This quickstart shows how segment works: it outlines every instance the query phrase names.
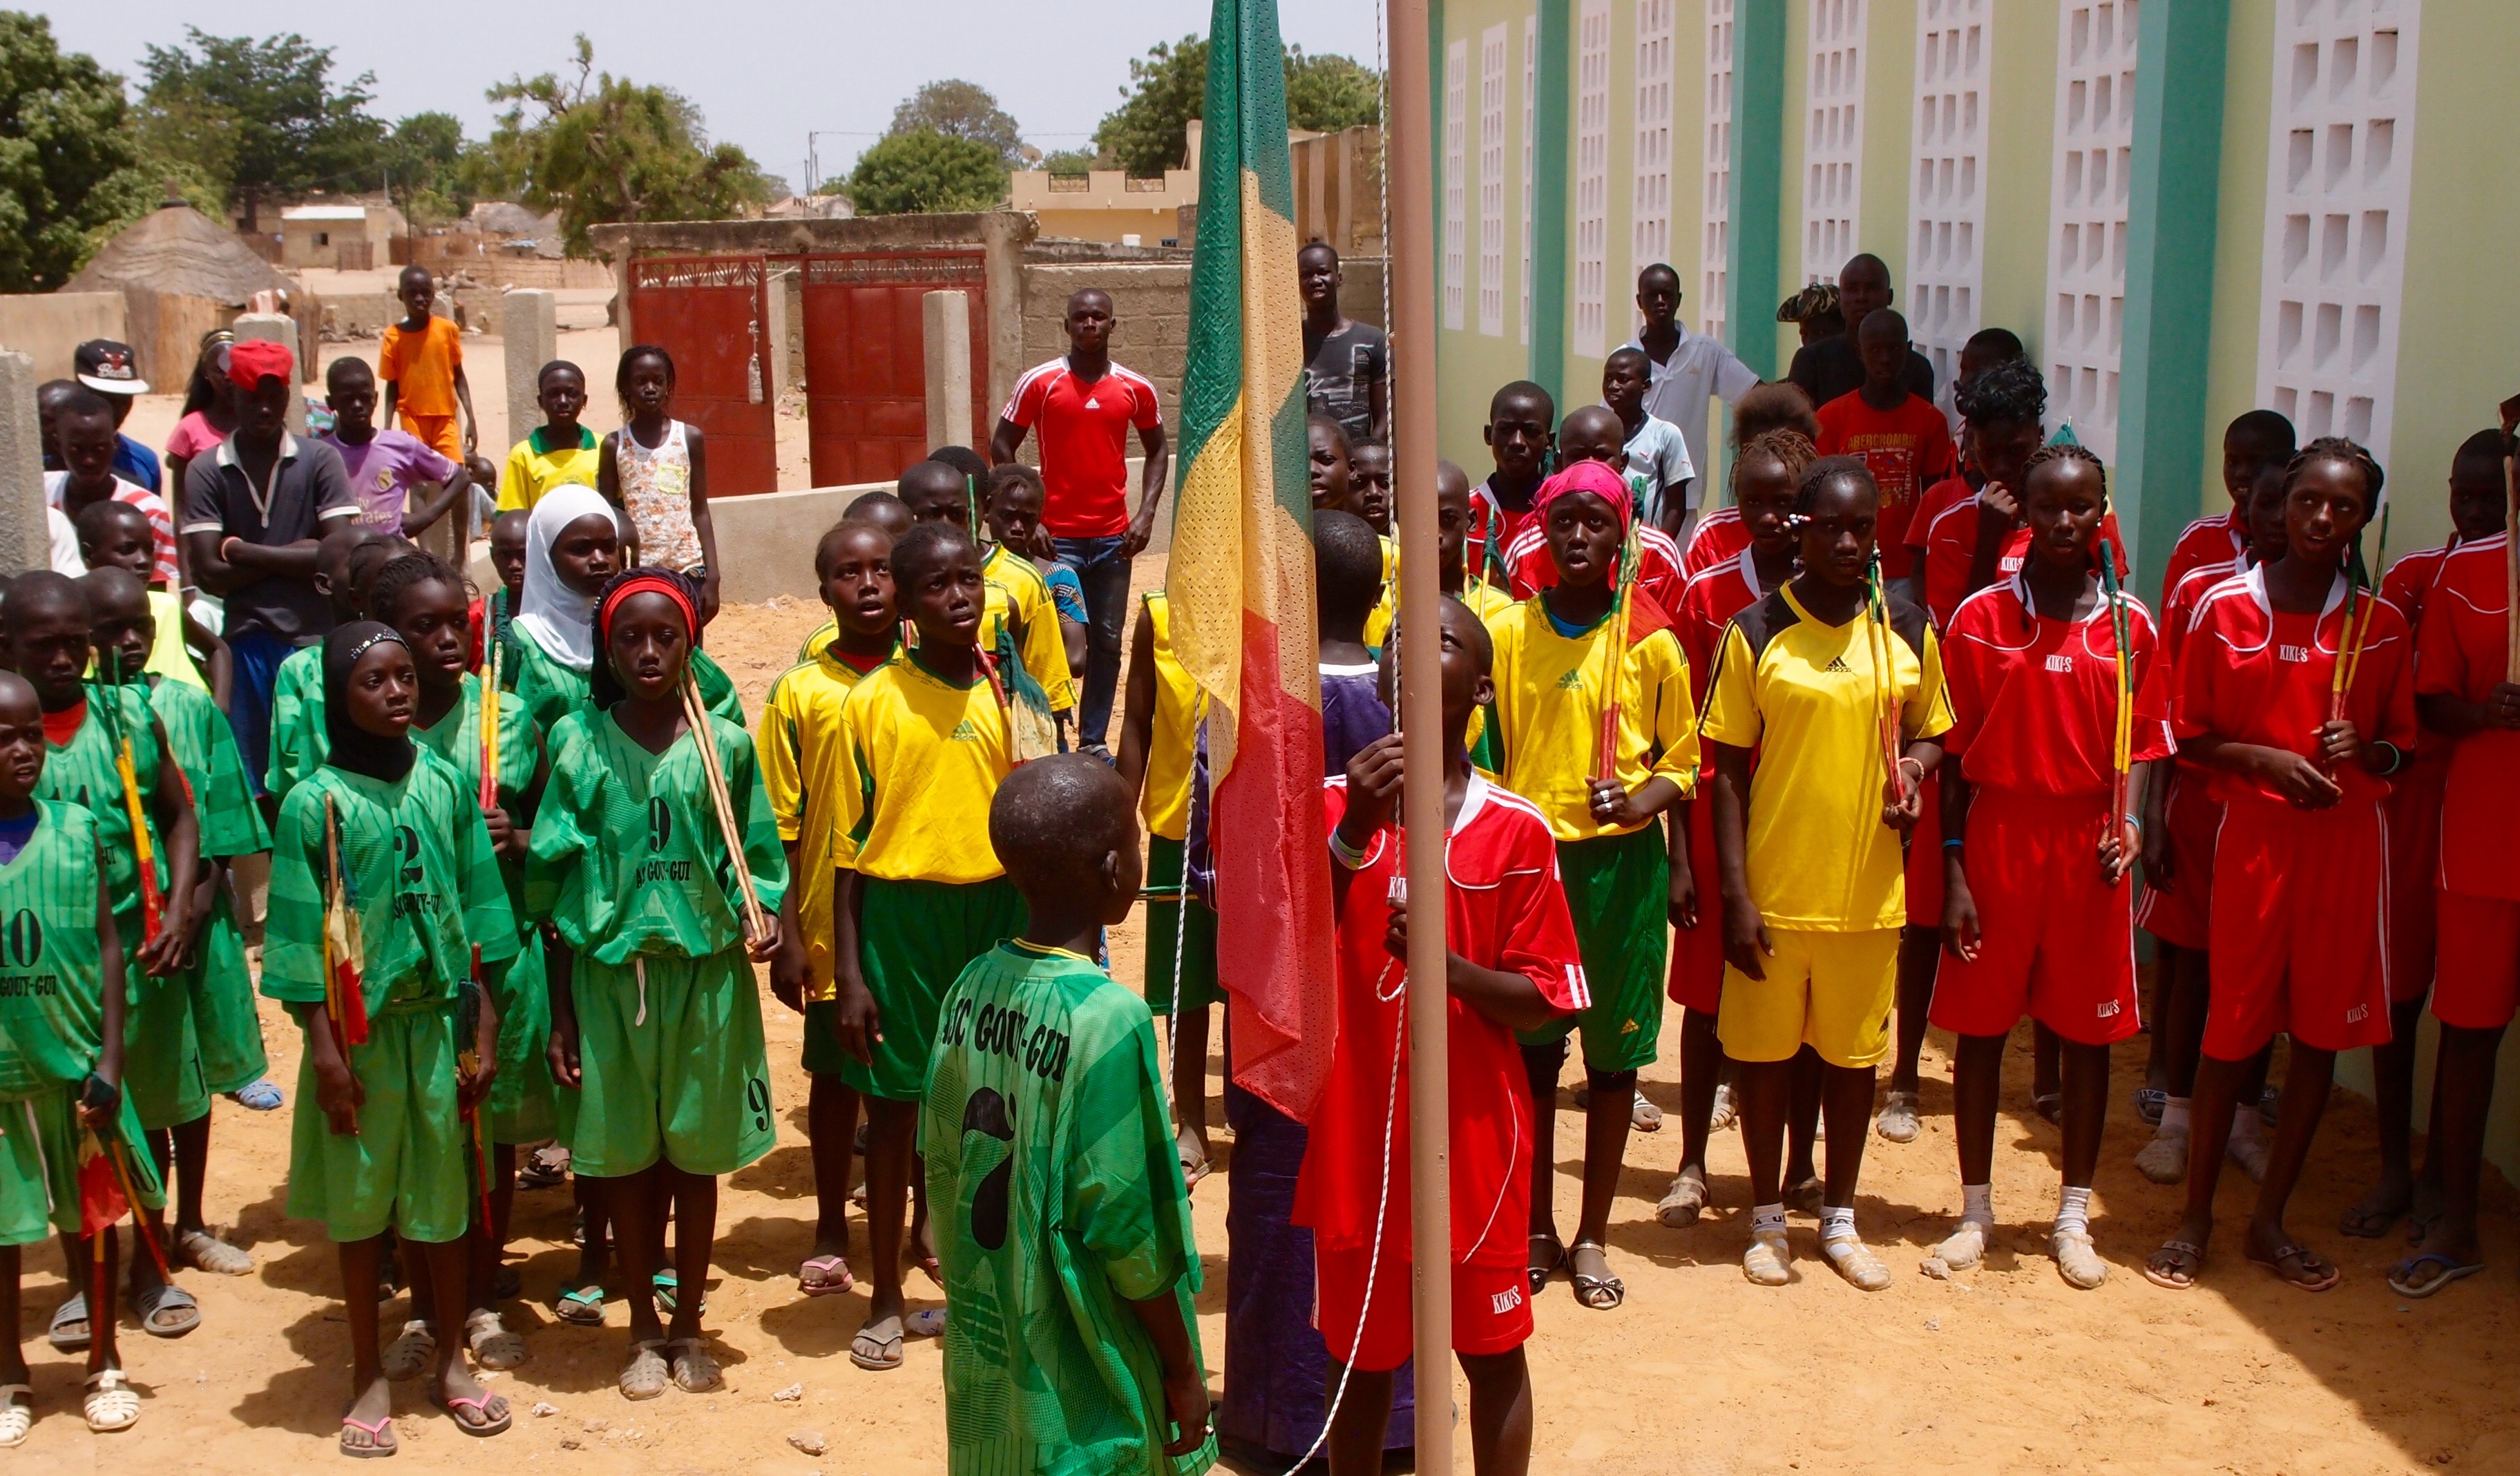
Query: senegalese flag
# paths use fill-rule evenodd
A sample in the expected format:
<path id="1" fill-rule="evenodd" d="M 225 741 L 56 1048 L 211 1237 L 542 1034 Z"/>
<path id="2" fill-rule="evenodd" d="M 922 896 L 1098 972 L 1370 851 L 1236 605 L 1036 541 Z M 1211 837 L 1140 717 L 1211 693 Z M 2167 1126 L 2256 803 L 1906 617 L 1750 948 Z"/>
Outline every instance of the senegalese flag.
<path id="1" fill-rule="evenodd" d="M 1229 992 L 1236 1080 L 1281 1111 L 1306 1118 L 1327 1077 L 1335 1036 L 1329 888 L 1324 847 L 1323 752 L 1310 541 L 1301 315 L 1292 264 L 1296 251 L 1282 47 L 1273 0 L 1215 0 L 1209 38 L 1198 220 L 1182 418 L 1183 466 L 1168 581 L 1176 651 L 1208 702 L 1207 742 L 1215 781 L 1210 838 L 1218 869 L 1220 984 Z"/>

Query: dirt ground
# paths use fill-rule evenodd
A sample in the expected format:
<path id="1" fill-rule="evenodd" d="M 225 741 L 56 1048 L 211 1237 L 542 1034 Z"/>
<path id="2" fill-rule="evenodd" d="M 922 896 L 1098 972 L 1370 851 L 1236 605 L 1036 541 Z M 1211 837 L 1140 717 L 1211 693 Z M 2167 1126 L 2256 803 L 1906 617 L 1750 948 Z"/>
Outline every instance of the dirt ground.
<path id="1" fill-rule="evenodd" d="M 2174 1294 L 2143 1282 L 2138 1262 L 2177 1223 L 2180 1191 L 2149 1185 L 2131 1167 L 2144 1135 L 2126 1098 L 2143 1069 L 2141 1038 L 2121 1048 L 2093 1228 L 2113 1277 L 2097 1292 L 2071 1291 L 2044 1256 L 2060 1138 L 2029 1110 L 2027 1032 L 2017 1037 L 1999 1139 L 1996 1201 L 2002 1227 L 1985 1269 L 1944 1283 L 1915 1272 L 1958 1211 L 1945 1037 L 1928 1047 L 1924 1137 L 1906 1146 L 1870 1141 L 1858 1223 L 1897 1275 L 1892 1290 L 1867 1297 L 1818 1261 L 1813 1222 L 1795 1217 L 1796 1283 L 1766 1290 L 1743 1281 L 1747 1188 L 1738 1134 L 1719 1135 L 1712 1151 L 1716 1210 L 1689 1231 L 1663 1230 L 1652 1217 L 1678 1157 L 1678 1129 L 1633 1140 L 1611 1230 L 1610 1263 L 1631 1293 L 1613 1314 L 1582 1310 L 1560 1278 L 1537 1302 L 1535 1471 L 1582 1476 L 1713 1476 L 1770 1471 L 2319 1473 L 2520 1469 L 2520 1414 L 2507 1357 L 2520 1333 L 2510 1198 L 2498 1183 L 2485 1235 L 2492 1272 L 2420 1304 L 2395 1298 L 2382 1279 L 2398 1244 L 2343 1239 L 2333 1226 L 2374 1168 L 2372 1114 L 2363 1100 L 2338 1093 L 2291 1223 L 2296 1234 L 2340 1261 L 2346 1283 L 2317 1298 L 2285 1288 L 2237 1254 L 2251 1185 L 2236 1170 L 2224 1176 L 2225 1231 L 2199 1289 Z M 611 1388 L 626 1342 L 618 1304 L 601 1332 L 557 1324 L 547 1309 L 574 1259 L 565 1190 L 520 1193 L 513 1256 L 527 1296 L 507 1310 L 532 1360 L 494 1384 L 518 1407 L 513 1432 L 477 1447 L 426 1406 L 419 1383 L 398 1386 L 399 1468 L 849 1476 L 943 1470 L 940 1349 L 915 1339 L 896 1373 L 856 1370 L 844 1350 L 866 1311 L 863 1293 L 807 1301 L 794 1288 L 813 1224 L 798 1021 L 763 993 L 783 1141 L 725 1186 L 707 1323 L 728 1369 L 723 1392 L 630 1405 Z M 44 1319 L 66 1290 L 56 1250 L 29 1250 L 22 1327 L 40 1414 L 31 1440 L 0 1462 L 13 1471 L 262 1471 L 329 1461 L 348 1370 L 335 1256 L 315 1227 L 283 1218 L 283 1180 L 300 1052 L 293 1028 L 266 1005 L 265 1033 L 291 1106 L 270 1115 L 217 1103 L 209 1214 L 257 1257 L 250 1277 L 183 1276 L 206 1315 L 189 1339 L 156 1342 L 124 1322 L 125 1361 L 147 1401 L 134 1432 L 91 1438 L 77 1419 L 78 1365 L 43 1345 Z M 709 641 L 754 708 L 820 611 L 794 603 L 728 608 Z M 1195 1220 L 1207 1283 L 1198 1303 L 1212 1389 L 1222 1385 L 1226 1185 L 1221 1175 L 1197 1190 Z M 1560 1214 L 1575 1203 L 1582 1116 L 1559 1114 Z M 1644 1090 L 1676 1111 L 1678 1014 Z M 1139 978 L 1143 922 L 1133 917 L 1111 940 L 1119 978 Z M 913 1275 L 913 1306 L 937 1304 L 935 1288 Z M 822 1437 L 820 1457 L 789 1446 L 801 1431 Z M 1209 1119 L 1222 1113 L 1212 1061 Z"/>

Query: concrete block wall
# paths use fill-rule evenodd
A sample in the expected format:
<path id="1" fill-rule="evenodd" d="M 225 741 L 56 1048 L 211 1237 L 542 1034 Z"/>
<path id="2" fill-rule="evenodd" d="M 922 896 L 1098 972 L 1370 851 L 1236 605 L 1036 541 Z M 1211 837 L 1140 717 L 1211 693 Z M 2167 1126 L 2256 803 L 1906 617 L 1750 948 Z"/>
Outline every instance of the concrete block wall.
<path id="1" fill-rule="evenodd" d="M 1190 265 L 1186 262 L 1108 262 L 1024 265 L 1021 318 L 1025 368 L 1064 354 L 1067 342 L 1062 325 L 1066 301 L 1077 291 L 1095 287 L 1110 293 L 1117 321 L 1110 345 L 1113 360 L 1152 380 L 1161 398 L 1168 425 L 1177 416 L 1188 343 Z"/>

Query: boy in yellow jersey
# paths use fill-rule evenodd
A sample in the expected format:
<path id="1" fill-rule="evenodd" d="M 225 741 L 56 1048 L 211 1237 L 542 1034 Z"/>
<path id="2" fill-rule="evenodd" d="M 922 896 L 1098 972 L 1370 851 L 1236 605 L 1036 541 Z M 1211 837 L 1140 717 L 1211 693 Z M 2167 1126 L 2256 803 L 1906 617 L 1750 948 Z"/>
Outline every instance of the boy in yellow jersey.
<path id="1" fill-rule="evenodd" d="M 986 592 L 976 544 L 954 522 L 921 523 L 892 548 L 890 562 L 898 605 L 918 627 L 919 644 L 861 680 L 841 707 L 840 823 L 856 863 L 834 873 L 832 946 L 836 1035 L 844 1054 L 842 1078 L 865 1098 L 870 1121 L 867 1160 L 873 1283 L 869 1318 L 853 1339 L 849 1357 L 863 1368 L 900 1367 L 904 1330 L 933 1335 L 943 1319 L 933 1309 L 904 1320 L 901 1223 L 911 1181 L 914 1139 L 941 1001 L 966 965 L 1025 926 L 1025 907 L 990 847 L 989 807 L 1014 757 L 1013 726 L 977 641 Z M 934 1253 L 922 1246 L 917 1258 L 932 1269 Z"/>
<path id="2" fill-rule="evenodd" d="M 596 485 L 601 453 L 597 436 L 578 422 L 589 398 L 581 368 L 568 361 L 556 360 L 542 366 L 537 375 L 536 401 L 546 420 L 514 445 L 499 479 L 496 507 L 499 512 L 528 511 L 553 487 L 571 484 Z"/>
<path id="3" fill-rule="evenodd" d="M 1176 1121 L 1178 1153 L 1188 1182 L 1193 1186 L 1210 1167 L 1206 1116 L 1206 1069 L 1212 1006 L 1224 1000 L 1216 980 L 1216 925 L 1210 875 L 1193 875 L 1189 865 L 1194 749 L 1200 709 L 1196 685 L 1174 654 L 1168 595 L 1156 590 L 1145 596 L 1131 644 L 1117 773 L 1139 795 L 1139 810 L 1149 830 L 1144 996 L 1150 1011 L 1172 1015 L 1170 1082 Z"/>
<path id="4" fill-rule="evenodd" d="M 806 1015 L 802 1058 L 810 1083 L 808 1133 L 814 1161 L 818 1214 L 815 1246 L 798 1271 L 800 1288 L 808 1297 L 848 1291 L 854 1283 L 846 1259 L 851 1142 L 858 1111 L 857 1092 L 841 1076 L 845 1062 L 832 1022 L 832 903 L 834 869 L 847 866 L 853 854 L 840 823 L 844 752 L 839 724 L 843 701 L 864 677 L 892 656 L 899 643 L 889 561 L 893 539 L 875 523 L 843 521 L 825 532 L 814 557 L 822 600 L 838 621 L 840 634 L 775 683 L 763 711 L 758 745 L 766 790 L 787 850 L 792 883 L 783 901 L 782 949 L 772 962 L 771 988 L 783 1003 Z"/>
<path id="5" fill-rule="evenodd" d="M 1475 561 L 1467 546 L 1471 515 L 1470 488 L 1464 470 L 1451 461 L 1439 461 L 1436 477 L 1440 563 L 1439 575 L 1442 592 L 1463 602 L 1484 624 L 1515 606 L 1509 592 L 1479 577 L 1470 569 Z M 1395 613 L 1395 588 L 1387 581 L 1383 597 L 1366 623 L 1366 644 L 1377 649 L 1384 644 Z M 1481 733 L 1480 713 L 1473 713 L 1470 740 L 1475 755 Z"/>
<path id="6" fill-rule="evenodd" d="M 1491 621 L 1496 693 L 1494 733 L 1503 785 L 1532 802 L 1553 834 L 1593 1003 L 1574 1015 L 1522 1036 L 1540 1144 L 1553 1141 L 1553 1099 L 1569 1033 L 1580 1027 L 1589 1089 L 1584 1182 L 1578 1235 L 1569 1252 L 1559 1251 L 1552 1214 L 1553 1155 L 1544 1152 L 1533 1163 L 1530 1275 L 1535 1294 L 1563 1256 L 1581 1304 L 1607 1311 L 1623 1302 L 1625 1286 L 1610 1271 L 1603 1247 L 1641 1066 L 1654 1060 L 1662 1016 L 1666 916 L 1677 908 L 1668 839 L 1654 820 L 1694 788 L 1698 749 L 1687 660 L 1667 617 L 1618 565 L 1634 509 L 1625 480 L 1600 463 L 1584 462 L 1546 481 L 1533 500 L 1557 572 L 1557 583 Z"/>
<path id="7" fill-rule="evenodd" d="M 1831 457 L 1810 464 L 1796 490 L 1802 573 L 1732 617 L 1720 642 L 1702 736 L 1713 755 L 1712 800 L 1727 958 L 1717 1030 L 1734 1073 L 1754 1205 L 1745 1275 L 1762 1285 L 1790 1281 L 1781 1183 L 1782 1139 L 1792 1096 L 1793 1059 L 1807 1042 L 1822 1059 L 1826 1155 L 1820 1249 L 1841 1275 L 1865 1291 L 1888 1288 L 1890 1273 L 1857 1235 L 1852 1210 L 1872 1107 L 1875 1068 L 1891 1051 L 1887 1027 L 1906 909 L 1902 839 L 1916 822 L 1923 779 L 1938 763 L 1951 718 L 1935 637 L 1923 611 L 1898 596 L 1880 597 L 1874 554 L 1879 493 L 1861 458 Z"/>

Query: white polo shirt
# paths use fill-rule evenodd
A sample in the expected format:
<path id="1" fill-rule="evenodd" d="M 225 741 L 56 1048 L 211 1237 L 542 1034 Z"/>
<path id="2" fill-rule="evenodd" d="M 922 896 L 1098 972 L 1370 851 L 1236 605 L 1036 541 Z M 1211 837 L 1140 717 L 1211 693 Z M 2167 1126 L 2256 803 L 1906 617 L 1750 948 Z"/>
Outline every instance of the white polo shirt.
<path id="1" fill-rule="evenodd" d="M 1730 405 L 1760 381 L 1757 375 L 1719 341 L 1678 324 L 1680 338 L 1667 362 L 1654 362 L 1648 351 L 1649 382 L 1643 405 L 1649 415 L 1677 425 L 1691 452 L 1703 456 L 1708 446 L 1709 399 L 1720 398 Z M 1634 335 L 1624 347 L 1643 348 Z"/>
<path id="2" fill-rule="evenodd" d="M 1683 430 L 1648 412 L 1640 427 L 1624 444 L 1632 486 L 1642 483 L 1638 491 L 1639 513 L 1650 523 L 1660 525 L 1664 489 L 1687 481 L 1686 507 L 1699 506 L 1701 490 L 1695 481 L 1697 473 Z"/>

